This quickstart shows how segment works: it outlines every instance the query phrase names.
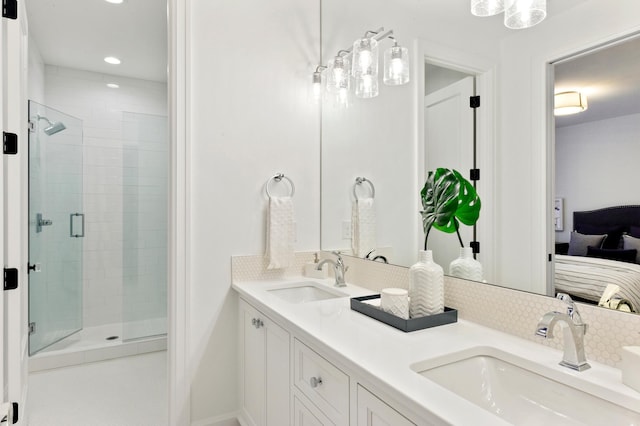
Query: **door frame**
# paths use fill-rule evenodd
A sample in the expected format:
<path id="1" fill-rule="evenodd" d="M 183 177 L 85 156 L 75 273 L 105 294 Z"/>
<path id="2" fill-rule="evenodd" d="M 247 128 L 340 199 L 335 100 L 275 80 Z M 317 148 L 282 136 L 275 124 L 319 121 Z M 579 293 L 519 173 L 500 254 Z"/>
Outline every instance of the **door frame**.
<path id="1" fill-rule="evenodd" d="M 190 424 L 190 404 L 189 343 L 188 338 L 189 314 L 188 234 L 189 230 L 188 119 L 188 81 L 187 66 L 189 42 L 187 32 L 190 0 L 167 0 L 168 48 L 168 86 L 170 141 L 170 177 L 168 283 L 168 354 L 167 358 L 168 390 L 168 424 L 181 426 Z M 24 419 L 28 357 L 26 357 L 28 333 L 26 315 L 28 307 L 26 293 L 28 220 L 27 215 L 27 196 L 28 170 L 23 142 L 15 158 L 2 158 L 0 183 L 6 182 L 2 196 L 0 216 L 3 220 L 1 234 L 6 245 L 0 249 L 5 265 L 18 268 L 21 281 L 18 289 L 0 296 L 0 324 L 3 328 L 3 344 L 0 359 L 9 369 L 1 375 L 4 400 L 20 401 L 20 419 Z M 27 105 L 28 31 L 24 1 L 19 1 L 18 21 L 2 20 L 3 48 L 1 61 L 13 66 L 1 67 L 3 110 L 8 116 L 2 118 L 3 130 L 17 133 L 20 141 L 24 141 L 27 133 Z M 6 200 L 21 200 L 11 204 Z M 9 40 L 4 34 L 12 34 Z"/>
<path id="2" fill-rule="evenodd" d="M 423 179 L 425 166 L 424 161 L 425 155 L 423 143 L 425 136 L 424 112 L 425 108 L 425 62 L 459 71 L 475 76 L 476 93 L 481 99 L 481 106 L 477 109 L 476 122 L 477 165 L 481 172 L 482 193 L 480 194 L 485 213 L 488 208 L 493 214 L 481 214 L 478 223 L 477 241 L 482 241 L 481 252 L 483 259 L 483 275 L 488 282 L 499 282 L 496 273 L 496 246 L 494 229 L 498 220 L 496 213 L 496 200 L 494 199 L 496 179 L 494 174 L 495 166 L 495 146 L 494 142 L 496 134 L 495 113 L 497 95 L 495 85 L 496 63 L 471 51 L 463 51 L 439 44 L 431 40 L 415 39 L 412 71 L 416 81 L 414 95 L 414 119 L 417 125 L 414 139 L 415 155 L 418 160 L 416 167 L 416 188 L 421 188 L 424 183 Z M 422 210 L 419 197 L 415 197 L 415 211 Z M 418 217 L 415 225 L 417 230 L 422 230 L 422 225 Z M 420 249 L 422 241 L 416 241 L 416 250 Z M 417 240 L 421 232 L 415 232 Z"/>

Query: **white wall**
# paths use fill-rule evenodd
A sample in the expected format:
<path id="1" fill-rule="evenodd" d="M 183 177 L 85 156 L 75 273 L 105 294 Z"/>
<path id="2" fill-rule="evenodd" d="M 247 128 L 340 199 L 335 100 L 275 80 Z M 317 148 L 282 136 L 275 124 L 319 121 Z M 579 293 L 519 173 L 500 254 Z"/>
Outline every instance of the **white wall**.
<path id="1" fill-rule="evenodd" d="M 125 271 L 123 258 L 126 198 L 132 190 L 140 189 L 129 184 L 122 177 L 142 174 L 140 166 L 136 167 L 128 162 L 129 149 L 132 142 L 126 131 L 131 127 L 131 120 L 125 120 L 124 113 L 129 112 L 167 116 L 166 84 L 162 83 L 114 76 L 48 65 L 45 68 L 45 104 L 83 120 L 83 167 L 84 211 L 86 215 L 86 235 L 84 239 L 83 292 L 83 323 L 85 327 L 122 322 L 125 305 L 123 283 Z M 164 171 L 166 177 L 166 138 L 165 145 L 157 148 L 148 143 L 144 153 L 156 152 L 156 162 L 165 162 Z M 147 304 L 140 306 L 139 313 L 146 309 L 151 314 L 155 313 L 159 304 L 163 304 L 162 295 L 155 295 L 159 297 L 152 306 Z M 165 262 L 158 258 L 155 266 L 166 271 Z M 112 89 L 105 86 L 109 82 L 117 82 L 121 88 Z M 166 190 L 166 180 L 163 186 L 157 186 Z M 162 212 L 155 217 L 162 218 Z M 133 272 L 126 270 L 128 276 Z"/>
<path id="2" fill-rule="evenodd" d="M 556 165 L 555 192 L 557 197 L 564 198 L 564 231 L 555 233 L 557 241 L 568 242 L 570 233 L 573 228 L 573 212 L 613 206 L 638 203 L 638 193 L 630 189 L 630 184 L 638 181 L 637 161 L 640 157 L 640 144 L 637 139 L 640 134 L 640 114 L 633 114 L 616 118 L 557 128 L 555 145 Z"/>
<path id="3" fill-rule="evenodd" d="M 45 65 L 38 47 L 33 38 L 34 37 L 29 37 L 28 44 L 29 42 L 29 50 L 28 65 L 29 69 L 28 82 L 28 99 L 44 104 L 45 81 Z"/>
<path id="4" fill-rule="evenodd" d="M 319 108 L 307 102 L 307 91 L 312 73 L 319 60 L 319 6 L 317 2 L 293 0 L 221 0 L 215 1 L 193 0 L 189 16 L 188 109 L 190 136 L 189 166 L 191 179 L 189 191 L 190 279 L 189 337 L 190 367 L 192 371 L 191 413 L 193 422 L 209 419 L 206 424 L 237 410 L 237 300 L 230 286 L 230 256 L 238 254 L 262 254 L 265 249 L 265 182 L 277 172 L 282 172 L 293 180 L 296 186 L 294 201 L 297 221 L 297 250 L 317 249 L 319 245 Z"/>
<path id="5" fill-rule="evenodd" d="M 552 91 L 547 85 L 546 63 L 622 35 L 640 30 L 640 3 L 634 0 L 618 0 L 614 7 L 606 0 L 586 0 L 563 14 L 551 15 L 540 24 L 532 28 L 517 32 L 502 43 L 501 63 L 498 79 L 501 83 L 499 98 L 500 102 L 497 177 L 497 221 L 500 225 L 496 230 L 499 263 L 496 282 L 513 287 L 536 292 L 545 291 L 548 247 L 546 241 L 554 238 L 551 218 L 552 206 L 547 204 L 546 195 L 552 184 L 547 178 L 548 151 L 546 142 L 552 131 L 547 126 L 547 94 Z"/>

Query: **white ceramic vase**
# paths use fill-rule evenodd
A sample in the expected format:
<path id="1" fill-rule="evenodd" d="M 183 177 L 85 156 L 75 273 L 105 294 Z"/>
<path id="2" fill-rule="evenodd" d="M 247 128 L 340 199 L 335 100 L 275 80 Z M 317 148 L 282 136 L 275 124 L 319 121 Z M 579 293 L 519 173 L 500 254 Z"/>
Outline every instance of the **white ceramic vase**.
<path id="1" fill-rule="evenodd" d="M 444 312 L 444 276 L 442 267 L 434 262 L 431 250 L 421 250 L 419 253 L 419 258 L 417 263 L 411 266 L 409 273 L 409 295 L 410 299 L 409 314 L 411 318 L 415 318 Z"/>
<path id="2" fill-rule="evenodd" d="M 462 247 L 460 250 L 460 257 L 452 261 L 449 266 L 449 275 L 465 279 L 477 281 L 482 281 L 482 274 L 483 276 L 482 265 L 480 262 L 473 258 L 472 248 L 468 247 Z"/>

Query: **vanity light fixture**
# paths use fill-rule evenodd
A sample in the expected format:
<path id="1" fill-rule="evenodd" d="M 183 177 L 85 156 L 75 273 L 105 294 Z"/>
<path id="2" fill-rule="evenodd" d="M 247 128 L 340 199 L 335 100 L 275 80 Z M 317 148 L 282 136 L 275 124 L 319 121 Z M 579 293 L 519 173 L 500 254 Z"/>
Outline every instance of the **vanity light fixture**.
<path id="1" fill-rule="evenodd" d="M 116 89 L 120 87 L 117 83 L 107 83 L 106 86 L 113 89 Z"/>
<path id="2" fill-rule="evenodd" d="M 312 82 L 310 96 L 312 103 L 319 103 L 322 98 L 322 72 L 326 67 L 319 64 L 316 69 L 312 75 Z"/>
<path id="3" fill-rule="evenodd" d="M 471 13 L 476 16 L 484 17 L 491 16 L 504 12 L 504 25 L 511 29 L 523 29 L 531 27 L 539 23 L 546 18 L 547 12 L 547 0 L 471 0 Z"/>
<path id="4" fill-rule="evenodd" d="M 504 0 L 471 0 L 471 13 L 476 16 L 482 17 L 491 16 L 504 12 Z"/>
<path id="5" fill-rule="evenodd" d="M 363 98 L 372 98 L 378 96 L 379 92 L 378 70 L 379 64 L 379 42 L 387 38 L 394 40 L 394 45 L 385 51 L 384 58 L 384 73 L 383 82 L 388 85 L 394 86 L 408 83 L 410 78 L 408 49 L 398 45 L 393 34 L 393 30 L 385 31 L 383 27 L 375 31 L 367 31 L 362 38 L 356 40 L 350 48 L 340 50 L 328 63 L 327 67 L 319 66 L 313 74 L 314 91 L 321 91 L 322 79 L 319 74 L 323 69 L 327 68 L 326 90 L 334 96 L 335 104 L 339 106 L 348 106 L 350 97 L 350 90 L 353 85 L 356 97 Z M 316 93 L 315 98 L 319 99 L 320 95 Z"/>
<path id="6" fill-rule="evenodd" d="M 504 25 L 509 28 L 514 29 L 523 29 L 531 27 L 539 23 L 545 19 L 547 13 L 546 0 L 506 0 L 506 5 L 504 19 Z"/>
<path id="7" fill-rule="evenodd" d="M 105 0 L 106 2 L 114 4 L 122 4 L 124 0 Z"/>
<path id="8" fill-rule="evenodd" d="M 104 60 L 105 62 L 113 65 L 117 65 L 121 64 L 121 60 L 115 57 L 109 56 L 107 57 L 105 57 Z"/>
<path id="9" fill-rule="evenodd" d="M 394 41 L 394 45 L 386 50 L 384 54 L 384 75 L 383 80 L 386 85 L 402 85 L 409 82 L 409 66 L 408 49 L 398 45 L 397 41 Z"/>
<path id="10" fill-rule="evenodd" d="M 586 95 L 578 91 L 567 91 L 565 92 L 561 92 L 554 95 L 554 115 L 557 116 L 569 115 L 579 113 L 587 110 L 588 106 Z"/>

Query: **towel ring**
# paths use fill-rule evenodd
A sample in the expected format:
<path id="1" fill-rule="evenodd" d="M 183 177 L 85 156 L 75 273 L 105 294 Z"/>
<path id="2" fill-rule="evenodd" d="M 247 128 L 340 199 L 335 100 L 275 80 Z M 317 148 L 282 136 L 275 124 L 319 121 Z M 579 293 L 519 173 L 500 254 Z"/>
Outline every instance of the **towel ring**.
<path id="1" fill-rule="evenodd" d="M 273 197 L 272 196 L 269 189 L 269 184 L 273 181 L 277 182 L 281 182 L 283 178 L 284 179 L 289 183 L 291 190 L 290 198 L 291 196 L 292 198 L 295 193 L 295 187 L 293 181 L 282 173 L 278 173 L 269 179 L 266 184 L 266 192 L 269 198 Z"/>
<path id="2" fill-rule="evenodd" d="M 375 198 L 375 188 L 372 182 L 366 178 L 364 177 L 356 177 L 355 182 L 353 189 L 353 194 L 355 198 L 355 200 L 358 200 L 358 197 L 356 193 L 356 189 L 358 185 L 362 185 L 365 181 L 366 182 L 370 185 L 371 189 L 371 198 Z"/>

